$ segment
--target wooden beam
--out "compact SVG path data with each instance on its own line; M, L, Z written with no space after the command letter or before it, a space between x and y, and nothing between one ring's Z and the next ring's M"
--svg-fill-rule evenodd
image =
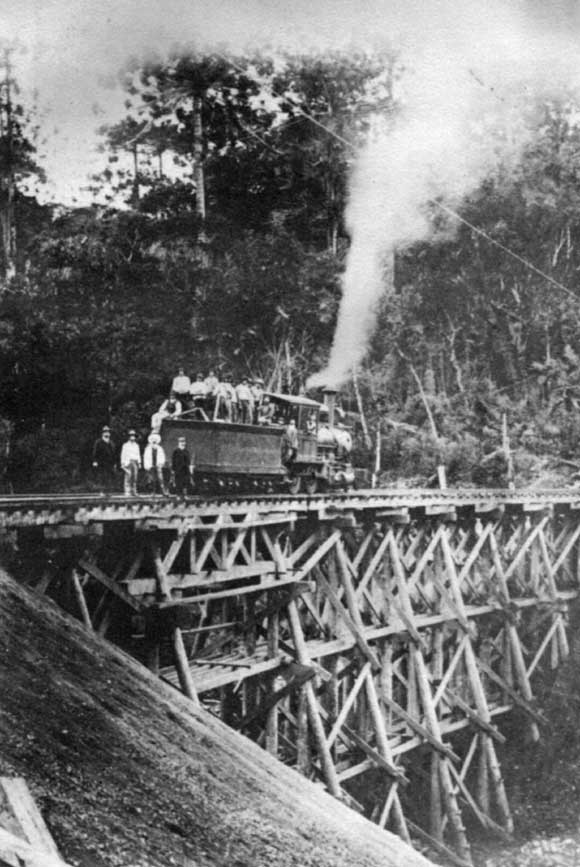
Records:
M534 721L546 727L550 727L550 723L541 713L537 711L531 706L530 702L525 699L491 668L479 659L477 659L477 664L481 671L502 688L502 690L508 694L518 706L522 708Z
M30 792L25 779L20 777L0 777L0 787L3 797L4 804L0 804L0 811L6 830L13 830L18 837L22 837L33 847L41 852L59 858L59 851Z
M326 596L341 619L353 635L358 646L373 668L378 671L381 667L377 657L368 644L364 635L363 629L355 622L350 614L342 604L336 593L325 578L320 573L316 581L323 588Z
M49 867L69 867L68 863L63 861L61 857L42 851L6 830L0 828L0 860L14 867Z
M43 531L45 539L68 539L76 537L97 536L103 536L104 530L102 523L82 524L72 523L74 524L49 524L44 526Z
M80 612L82 620L86 628L93 630L93 626L83 590L78 572L74 567L71 572L71 578L75 595Z
M137 611L141 611L143 607L139 601L134 599L126 592L124 588L106 574L93 562L85 558L81 558L78 564L79 568L86 572L124 602L130 607Z
M380 698L381 702L408 725L413 731L440 753L455 762L460 762L460 758L455 752L434 736L419 722L404 710L397 702L383 694Z
M257 561L249 565L235 565L229 570L213 569L203 570L197 573L166 573L167 583L171 590L182 590L228 584L237 581L268 575L273 578L276 571L276 566L273 560ZM133 597L138 597L155 592L157 585L156 579L152 577L139 577L131 580L123 579L123 583L127 583L127 592Z
M162 609L177 606L184 606L203 603L209 600L229 598L254 593L258 593L275 590L294 585L297 592L302 592L312 589L309 582L300 581L295 577L275 581L271 581L253 585L191 596L178 599L172 599L163 601L156 603L155 607Z
M371 665L367 662L363 666L354 683L326 739L327 744L330 749L341 728L346 721L347 717L366 678Z
M474 867L471 858L467 859L462 858L455 852L407 818L407 824L410 831L424 843L441 853L445 858L458 867Z
M174 650L176 667L181 687L183 692L196 706L200 706L198 695L193 680L189 662L186 652L181 631L177 626L173 631L173 646Z
M485 720L475 711L458 695L448 688L445 688L445 695L451 704L457 707L478 727L499 743L504 744L506 739L495 726Z
M309 718L323 771L324 777L329 790L335 797L340 798L341 794L341 789L330 751L327 745L323 726L320 718L318 706L312 685L309 681L304 686L305 695ZM292 600L288 605L288 616L294 644L299 662L307 667L311 664L301 624L296 602Z

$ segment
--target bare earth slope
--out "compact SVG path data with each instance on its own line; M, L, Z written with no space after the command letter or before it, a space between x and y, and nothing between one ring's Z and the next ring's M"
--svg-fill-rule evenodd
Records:
M24 776L65 859L84 867L135 867L228 865L232 867L271 865L347 867L421 867L429 863L395 837L372 825L203 711L195 711L186 700L121 653L90 634L43 599L38 598L0 572L0 774Z

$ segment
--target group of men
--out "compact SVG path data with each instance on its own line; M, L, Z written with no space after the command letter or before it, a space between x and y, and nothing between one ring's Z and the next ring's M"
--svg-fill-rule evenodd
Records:
M232 375L225 374L222 379L217 377L214 370L210 370L207 376L199 372L194 380L187 375L184 368L180 367L172 382L170 395L152 419L152 427L159 426L164 417L176 417L186 410L202 410L209 419L251 424L268 423L268 421L260 418L262 404L270 405L264 394L264 381L260 378L252 379L245 377L234 387Z
M111 438L111 432L109 426L104 426L100 437L94 444L92 456L92 466L98 483L102 491L112 491L116 484L116 472L119 465L124 475L124 494L128 496L136 496L140 469L145 470L149 491L168 495L167 476L170 472L173 491L181 497L193 492L193 477L194 465L192 457L186 446L186 438L179 435L177 447L173 451L170 464L161 443L161 439L158 433L152 432L149 436L142 455L135 430L130 430L126 441L121 448L120 458L117 460L117 450Z

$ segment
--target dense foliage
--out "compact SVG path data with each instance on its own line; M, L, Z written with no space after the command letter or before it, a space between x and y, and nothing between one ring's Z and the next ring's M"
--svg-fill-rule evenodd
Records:
M110 166L93 184L110 204L76 209L39 205L32 191L19 183L19 172L35 172L34 149L23 122L26 113L11 94L10 122L0 137L0 190L9 188L16 249L4 257L0 288L1 438L11 457L4 461L4 484L20 489L85 488L89 450L101 424L111 423L119 443L129 424L146 433L149 415L163 399L178 363L194 374L208 369L263 376L271 388L299 390L327 358L340 298L340 279L348 246L344 222L350 167L374 115L398 111L392 92L398 64L393 56L245 57L177 51L173 57L131 63L120 76L127 93L127 118L101 131ZM460 207L461 216L489 237L446 218L432 240L396 253L394 291L385 291L367 358L343 396L348 409L363 409L373 443L380 429L383 479L431 480L438 463L445 463L450 481L505 484L508 467L504 446L508 435L515 458L516 481L529 482L550 460L577 460L580 398L580 295L576 286L580 260L580 131L574 99L567 98L528 106L529 142L517 166L497 170ZM361 438L359 460L375 461ZM560 284L551 283L521 260L529 261ZM434 208L434 224L444 219Z

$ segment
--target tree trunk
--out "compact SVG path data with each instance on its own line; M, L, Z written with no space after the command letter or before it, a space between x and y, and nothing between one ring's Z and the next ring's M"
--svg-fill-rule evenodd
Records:
M194 163L193 174L196 191L195 206L195 211L198 217L204 222L206 216L205 188L204 181L203 146L202 103L201 97L196 95L193 99L193 157Z
M13 144L12 140L13 130L11 79L12 69L10 51L6 49L3 56L4 80L1 85L2 97L2 103L0 107L0 135L2 139L5 165L1 167L0 186L0 218L4 276L10 280L15 276L15 238L14 213L15 183L13 165Z
M194 94L193 101L193 176L195 187L195 212L201 223L197 239L199 259L202 265L207 266L208 262L207 249L207 239L204 226L206 215L205 182L204 173L203 136L202 105L202 97Z
M133 167L134 172L131 199L131 203L133 206L137 206L140 198L139 185L139 162L138 145L136 141L132 145Z

